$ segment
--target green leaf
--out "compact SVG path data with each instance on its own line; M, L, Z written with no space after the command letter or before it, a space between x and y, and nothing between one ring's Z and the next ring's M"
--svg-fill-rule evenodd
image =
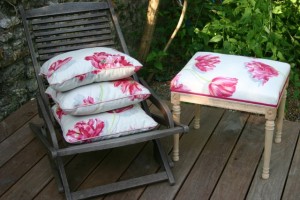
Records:
M273 8L272 13L275 14L282 14L283 13L282 10L282 6L280 5L281 6L277 6Z
M217 36L212 37L209 42L216 43L222 40L223 38L223 36L219 35L215 35Z

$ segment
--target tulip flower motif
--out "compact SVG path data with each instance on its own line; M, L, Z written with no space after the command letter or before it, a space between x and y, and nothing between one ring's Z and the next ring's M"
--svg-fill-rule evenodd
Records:
M92 66L96 68L92 73L96 74L100 72L101 70L102 69L115 68L132 66L134 65L125 59L125 56L120 55L116 54L115 55L109 54L105 52L95 52L94 54L90 56L86 56L85 59L86 60L91 62Z
M102 131L104 127L104 122L98 119L90 119L86 122L87 121L83 121L77 122L72 130L68 130L67 135L66 133L67 139L67 141L73 143L71 142L83 141L87 141L87 143L91 139L99 136Z
M236 86L238 82L238 79L236 78L218 77L217 77L213 79L212 80L208 87L209 87L209 93L213 96L215 96L223 98L227 98L231 96L232 96L236 89Z
M75 76L79 81L83 81L87 76L87 72L86 74L83 74Z
M59 107L57 107L56 112L56 114L59 120L61 120L62 116L65 115L64 111Z
M205 72L213 70L216 66L216 64L220 63L220 59L219 56L213 56L208 54L208 55L199 56L194 59L198 62L196 62L195 65L200 71Z
M269 65L263 63L261 62L253 61L251 62L245 63L245 67L249 70L247 71L252 74L252 78L257 80L261 81L263 85L272 77L275 77L279 75L278 71Z
M47 78L48 76L48 78L52 76L53 73L67 63L72 59L72 57L68 57L62 60L58 60L52 63L49 68L48 71Z
M172 80L170 86L171 91L190 91L189 88L188 88L182 84L180 83L179 82L180 74L177 74Z
M93 97L89 96L85 99L83 99L83 105L90 105L95 104L95 101Z

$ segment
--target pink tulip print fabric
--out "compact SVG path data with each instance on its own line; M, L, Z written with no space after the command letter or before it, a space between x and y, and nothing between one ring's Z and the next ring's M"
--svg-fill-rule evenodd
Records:
M209 93L213 96L224 98L226 98L231 97L236 90L236 86L238 82L238 80L239 79L235 78L217 77L213 79L212 80L208 87L209 87Z
M96 113L104 112L118 108L127 106L138 103L146 99L150 96L150 91L142 85L131 78L126 78L118 80L106 82L94 83L76 88L72 90L64 92L59 92L55 91L51 86L47 88L46 92L60 107L66 114L79 115L98 114Z
M77 116L70 115L66 114L62 114L61 110L57 105L53 106L53 112L56 119L61 126L63 134L64 139L69 143L84 143L107 139L135 133L140 132L147 131L155 128L158 124L149 116L144 112L138 104L134 104L136 105L132 105L114 110L93 115Z
M277 106L279 99L279 97L287 80L290 70L290 65L286 63L271 60L224 54L208 52L197 52L188 62L184 68L172 79L170 86L171 91L176 92L200 95L246 102L250 102L256 104L260 104L272 106Z
M111 54L104 52L94 52L93 55L85 57L85 60L90 61L95 70L92 71L92 73L96 74L100 72L104 69L118 68L123 67L133 66L133 64L126 60L125 56L123 56L119 54Z
M265 84L270 78L275 77L279 75L278 71L271 66L263 63L262 62L252 61L251 62L245 63L245 65L248 70L248 71L252 76L252 78L262 82L262 84Z
M81 86L96 82L112 81L129 77L142 68L142 65L139 61L128 55L111 48L103 47L96 47L94 48L89 48L72 51L60 54L52 58L43 64L40 71L40 74L45 76L50 86L54 89L61 92L67 91L75 88Z

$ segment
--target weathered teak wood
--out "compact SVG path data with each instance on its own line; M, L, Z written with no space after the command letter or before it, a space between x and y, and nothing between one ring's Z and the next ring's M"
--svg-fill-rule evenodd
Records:
M214 133L211 137L210 141L207 143L194 167L185 182L177 196L178 199L183 199L188 192L190 199L196 199L200 197L204 199L208 199L214 188L233 149L235 144L239 137L242 131L248 117L248 114L238 112L230 113L232 111L226 111L220 123ZM197 182L193 181L196 179L198 180Z
M257 164L259 161L263 151L263 147L264 137L261 133L264 129L264 123L265 121L263 117L251 115L249 118L241 136L240 137L231 156L210 198L215 200L222 199L240 200L245 198L247 194L251 181L256 169Z
M29 124L25 124L25 129L19 130L17 131L8 138L2 142L1 141L0 148L0 152L6 152L6 153L0 156L0 167L5 164L8 160L16 154L17 154L19 150L23 148L34 139L34 135L32 133L30 129ZM40 123L41 121L39 117L37 116L35 116L32 121L32 122L36 123ZM24 134L20 134L21 131L25 133Z
M152 146L148 144L147 144L135 160L120 178L121 179L126 179L130 178L134 176L138 176L142 174L146 174L153 173L159 170L159 165L158 165L154 163L152 165L146 164L147 160L151 159L152 151ZM117 200L122 199L126 199L130 198L134 199L138 199L146 188L144 187L140 187L133 190L126 191L118 193L105 196L105 199L111 199L111 200L115 199ZM189 105L186 105L182 110L182 114L183 118L182 122L185 124L189 124L193 117L194 109L193 111L193 106ZM172 141L168 138L163 138L162 142L166 148L166 152L170 152L172 147ZM178 182L178 180L176 180L176 184L172 187L169 188L174 188L174 190L176 190ZM176 170L178 166L177 166L172 170L174 171ZM154 110L154 113L157 113L157 110ZM159 195L163 195L164 194L158 193ZM170 186L167 183L168 187ZM152 198L155 199L157 198Z
M271 169L272 177L267 181L260 178L262 160L258 160L262 154L263 135L258 133L264 129L263 116L251 115L248 120L228 160L223 166L223 170L209 199L216 199L221 195L222 199L254 199L293 199L297 200L300 195L299 189L299 145L300 123L284 121L283 131L290 134L283 134L282 143L274 146ZM46 153L38 140L34 139L21 149L0 168L0 200L29 199L45 200L64 199L64 195L58 192L48 162L45 158ZM171 188L168 183L160 183L112 194L93 199L147 199L170 200L175 199L185 183L187 177L191 177L190 172L196 167L195 162L202 162L201 155L209 141L213 139L212 135L222 123L223 109L203 106L201 110L201 123L201 131L191 128L190 133L180 138L180 147L182 156L179 162L174 163L173 172L177 182ZM90 177L99 170L105 174L113 170L107 167L101 171L102 162L117 161L116 153L112 153L100 151L99 154L95 153L72 157L66 161L67 168L84 166L84 171L78 172L78 178L70 176L70 184L72 188L83 187L82 184L89 184ZM144 172L152 173L152 170L158 169L158 164L153 162L149 163L153 153L151 141L145 148L140 147L138 155L127 156L134 161L128 165L128 169L122 172L122 167L117 172L122 180ZM182 104L182 117L192 128L193 122L188 113L194 113L193 104ZM23 117L23 110L29 110L29 108L22 108L13 115L19 119ZM171 138L164 138L163 145L171 149ZM18 129L18 134L26 134L26 123ZM183 199L192 199L192 194L188 190ZM201 190L205 190L205 185L195 184ZM201 182L198 177L194 177L193 183ZM5 150L0 152L1 156L5 154ZM44 171L49 172L46 178ZM127 148L120 148L126 152ZM255 139L260 142L253 143ZM282 151L285 147L289 150ZM24 104L25 107L31 104ZM219 156L224 155L220 152ZM143 169L139 169L142 165Z
M46 84L39 72L41 64L46 60L60 53L90 47L109 46L128 54L128 50L111 2L109 0L98 2L79 2L55 4L48 6L29 10L25 10L20 6L20 10L27 40L32 59L39 88L37 99L40 113L44 121L44 126L31 125L31 128L36 134L48 151L58 187L59 191L64 191L65 195L67 199L80 199L87 198L161 181L168 180L172 186L175 182L173 175L170 168L169 161L159 141L160 138L172 135L178 132L188 132L188 126L182 125L173 121L171 113L167 105L156 96L145 82L134 73L133 78L140 82L149 89L152 93L149 99L153 105L160 111L160 116L150 113L149 109L146 103L142 102L142 108L159 123L162 125L159 129L112 139L96 142L77 145L62 145L58 142L60 133L51 111L51 103L45 93ZM147 175L134 178L124 181L118 181L118 173L115 174L115 182L105 185L97 186L93 185L94 188L87 189L76 184L75 188L70 187L69 180L66 172L66 168L63 163L62 157L90 152L115 148L150 141L152 140L155 147L164 170ZM123 161L124 167L130 164ZM88 177L88 174L82 174L83 177ZM101 183L107 184L103 179ZM136 154L138 151L131 153Z
M299 183L300 175L300 167L299 169L300 163L300 141L298 137L297 147L295 149L295 153L292 162L287 179L287 180L282 198L284 200L295 200L300 199L300 193L296 191L300 191L300 181ZM298 128L300 125L300 123L298 123ZM294 124L295 128L297 127Z
M37 112L37 108L36 101L28 101L24 107L23 105L20 109L22 110L19 110L13 113L6 118L2 121L0 123L0 142L7 138L28 121L34 116L35 116ZM21 112L24 114L22 116L18 116L18 113Z
M292 122L285 121L285 126L283 127L283 131L289 134L283 134L283 139L281 143L274 145L272 152L272 158L271 156L272 161L271 165L272 175L268 181L261 181L258 175L259 169L256 173L253 180L246 199L252 200L253 199L281 199L282 194L285 187L285 182L288 176L290 168L292 158L295 151L295 146L299 137L299 133L300 125L299 123L295 123L291 126ZM290 179L291 183L296 184L300 180L296 180ZM290 192L294 193L299 196L299 191L295 190ZM261 168L261 161L259 166ZM294 173L291 170L290 173Z
M195 162L213 133L215 128L217 125L224 112L224 110L214 108L210 108L206 107L206 108L201 109L201 115L207 116L200 119L203 130L200 134L199 130L191 129L188 135L184 135L180 140L180 146L182 154L182 157L180 161L175 163L174 176L177 177L177 181L176 185L169 188L167 184L161 183L147 187L140 198L141 199L171 200L175 198L177 194L180 190L186 178L195 164ZM191 199L191 194L186 192L184 199ZM195 176L194 183L198 182ZM181 109L183 110L186 105ZM201 199L198 196L197 199Z
M173 105L173 117L176 122L180 122L180 102L186 102L196 104L196 109L199 114L199 106L202 105L213 106L223 108L236 110L246 112L262 114L264 115L266 120L265 131L264 157L264 161L262 175L262 179L268 179L269 177L270 162L272 145L273 141L273 134L275 131L275 125L276 129L275 142L280 143L281 141L282 127L284 115L284 109L286 98L286 91L288 80L286 82L279 100L279 104L277 107L273 107L255 104L244 102L239 102L225 99L221 99L210 97L191 94L182 93L178 92L171 92L171 101ZM179 158L179 134L174 135L174 139L173 160L178 162ZM201 128L198 122L200 117L198 114L195 118L195 128ZM277 118L276 124L275 124L276 116ZM278 116L276 115L278 111Z

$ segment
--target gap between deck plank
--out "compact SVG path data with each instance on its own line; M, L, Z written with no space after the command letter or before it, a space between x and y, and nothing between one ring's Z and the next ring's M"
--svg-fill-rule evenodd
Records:
M281 198L283 192L286 179L295 147L296 143L299 133L299 126L295 126L295 123L287 121L284 121L283 129L282 142L278 144L273 143L272 147L272 151L270 167L270 179L266 180L261 179L262 165L262 160L261 160L253 180L246 199L251 200L255 199L256 200L262 200L269 199L276 200ZM299 192L298 190L293 192Z
M27 122L37 115L37 105L36 100L30 100L22 106L16 111L11 114L6 118L0 122L0 142L7 138L8 137L15 132Z
M230 200L240 200L245 198L253 176L256 170L257 164L260 160L261 155L263 151L264 143L264 127L265 121L264 117L255 115L251 115L247 121L246 127L243 131L241 136L238 141L230 158L218 182L210 199L213 200L225 199Z
M200 129L194 129L191 122L190 128L190 132L182 137L180 140L180 148L181 156L179 161L175 163L173 170L176 182L175 186L171 186L167 183L161 183L153 185L148 186L141 196L140 200L141 199L170 200L174 199L177 193L181 187L192 168L202 150L212 134L215 128L224 112L224 110L216 108L208 107L203 107L201 110L201 116L203 116L200 121ZM187 199L187 196L184 197Z
M189 199L209 199L210 196L220 176L239 137L249 115L245 113L226 110L226 111L216 129L201 153L201 154L176 197L176 199L184 199L188 193L189 195Z

